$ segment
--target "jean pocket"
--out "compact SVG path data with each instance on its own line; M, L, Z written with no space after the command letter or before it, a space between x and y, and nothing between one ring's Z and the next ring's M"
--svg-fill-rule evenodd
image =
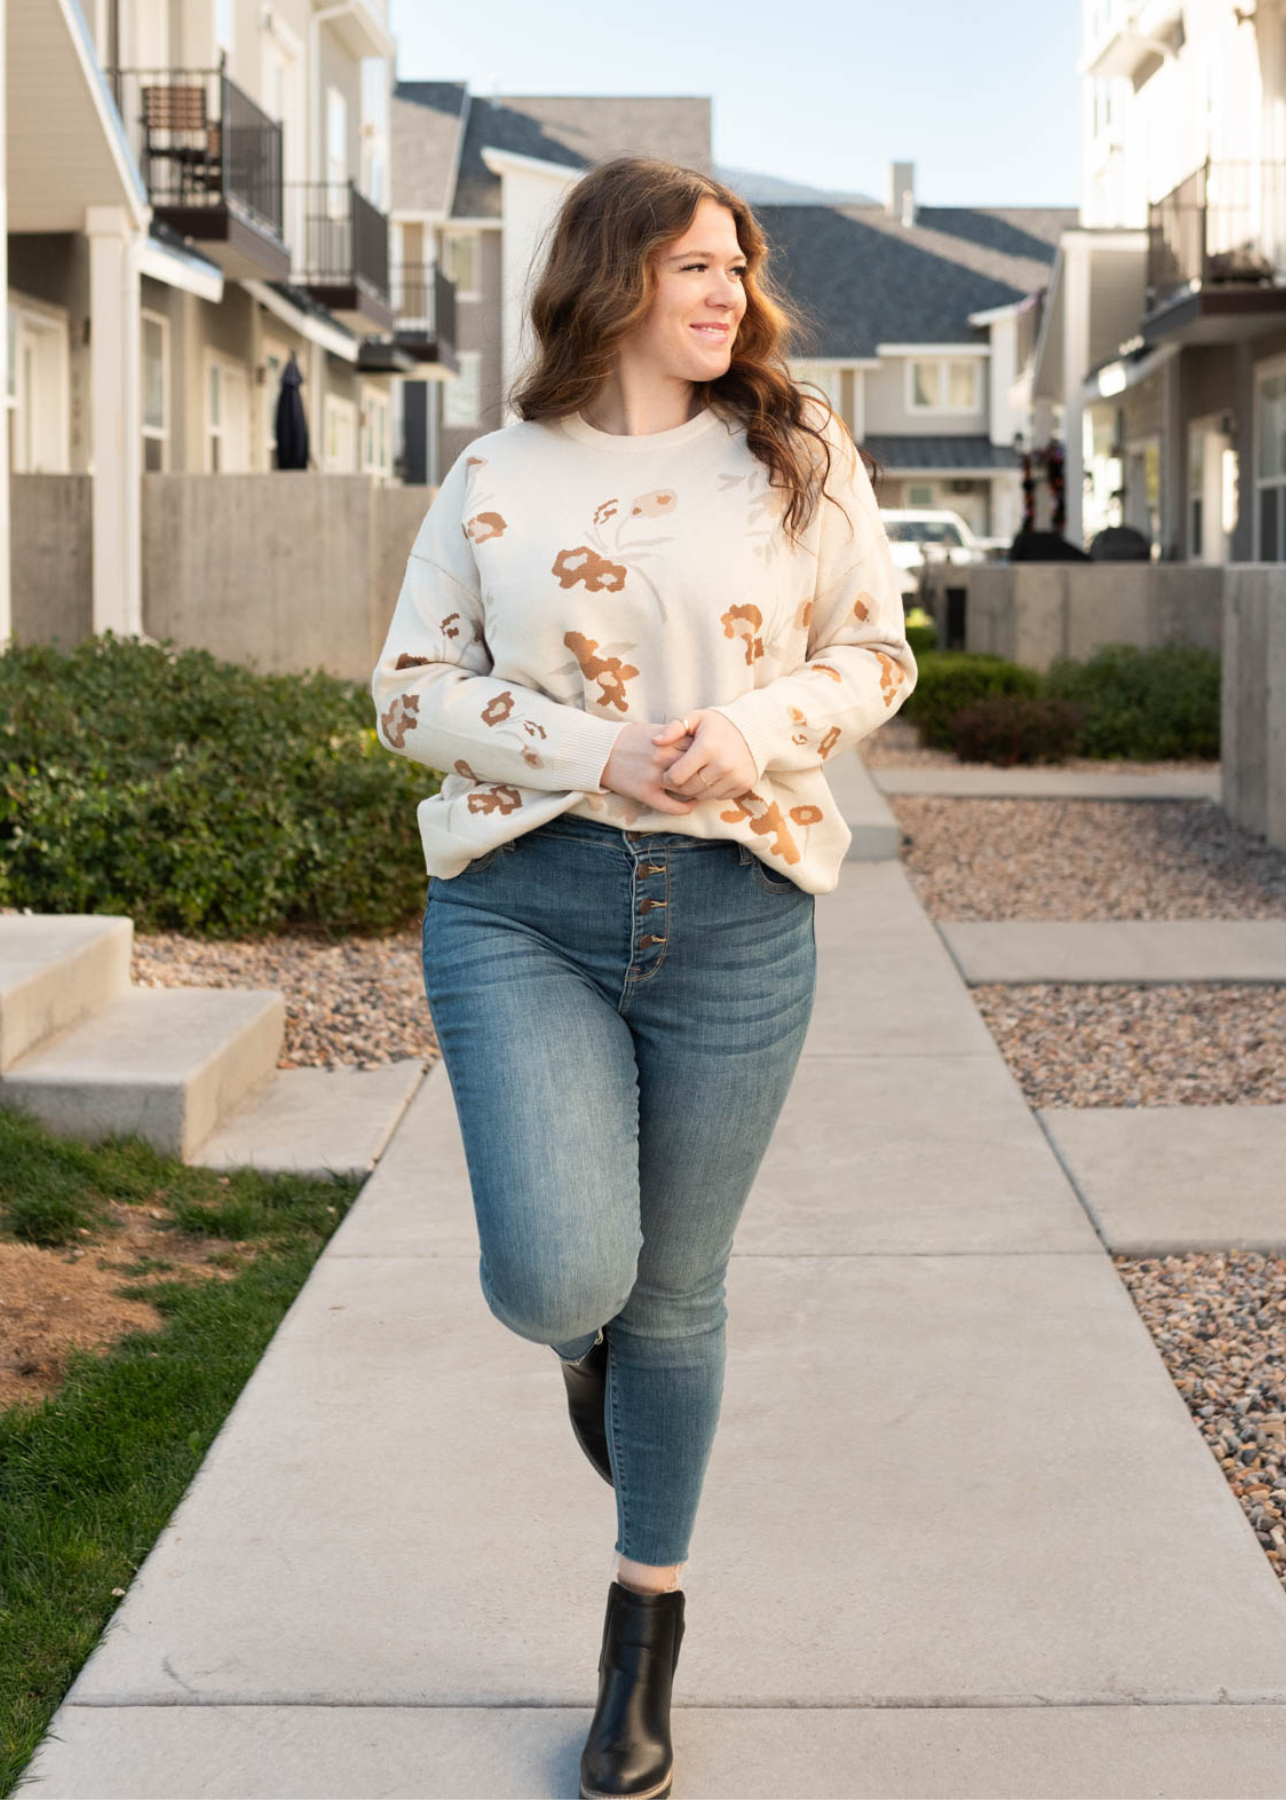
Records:
M744 844L739 844L742 865L749 865L759 886L768 893L782 895L801 892L796 883L786 876L778 876L766 866L760 858Z

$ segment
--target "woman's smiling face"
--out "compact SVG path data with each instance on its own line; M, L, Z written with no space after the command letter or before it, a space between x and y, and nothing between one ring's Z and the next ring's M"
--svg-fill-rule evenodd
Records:
M746 260L738 241L733 213L707 195L700 200L688 229L656 253L657 283L649 313L627 340L631 357L652 364L660 375L701 383L723 376L730 364L733 342L747 303L744 281Z

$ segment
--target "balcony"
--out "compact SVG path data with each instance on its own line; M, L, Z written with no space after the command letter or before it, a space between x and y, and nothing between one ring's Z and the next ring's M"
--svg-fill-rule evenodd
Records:
M458 373L458 362L455 352L455 286L438 265L415 262L394 265L392 273L392 300L397 314L394 330L395 341L422 365L418 372L422 376L430 376L435 372Z
M286 183L286 228L292 254L291 284L305 289L351 331L363 337L386 335L393 327L395 315L389 292L388 222L386 215L368 201L352 180Z
M1146 64L1154 65L1178 52L1184 41L1182 5L1179 0L1124 0L1108 10L1105 22L1096 41L1078 65L1078 72L1094 77L1137 80Z
M1147 297L1143 334L1152 341L1225 342L1280 328L1286 308L1286 286L1281 285L1286 267L1286 165L1263 162L1208 161L1148 208Z
M284 279L291 264L283 236L282 130L221 68L215 69L110 69L107 76L156 218L195 241L233 278Z

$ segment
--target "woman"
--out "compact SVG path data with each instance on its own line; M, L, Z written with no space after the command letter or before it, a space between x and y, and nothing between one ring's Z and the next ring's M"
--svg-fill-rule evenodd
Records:
M426 993L460 1120L480 1239L480 1281L488 1306L513 1332L555 1350L578 1443L615 1492L618 1564L608 1592L597 1704L581 1760L581 1796L661 1796L671 1793L670 1695L685 1617L681 1578L720 1409L725 1357L725 1275L737 1223L791 1083L814 1001L814 896L834 890L850 836L823 769L894 713L915 684L897 577L864 465L839 418L795 387L782 356L794 319L767 279L765 239L743 200L716 180L660 160L620 157L585 175L559 209L530 312L538 351L510 400L519 422L480 437L450 467L418 533L372 688L384 744L443 773L441 789L417 808L430 883L422 936Z

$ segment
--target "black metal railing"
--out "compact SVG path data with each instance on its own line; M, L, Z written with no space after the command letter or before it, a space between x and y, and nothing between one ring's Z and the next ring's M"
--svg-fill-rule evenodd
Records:
M292 252L292 281L309 287L358 287L387 304L389 296L388 217L361 194L351 180L286 183L286 219L288 239Z
M1279 270L1286 269L1286 165L1267 162L1209 160L1148 209L1147 287L1149 304L1156 307L1185 286L1225 282L1273 283Z
M158 213L231 207L281 239L283 227L282 127L230 78L222 65L216 69L110 69L107 76L151 202Z
M397 329L405 331L422 331L451 343L455 342L455 283L445 275L440 266L417 261L392 264L390 270L390 294L397 316Z

